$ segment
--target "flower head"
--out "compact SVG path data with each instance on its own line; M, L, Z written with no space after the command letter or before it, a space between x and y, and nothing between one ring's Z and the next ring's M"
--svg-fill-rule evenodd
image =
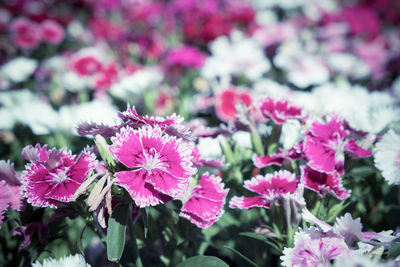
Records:
M384 135L381 140L377 143L374 151L375 165L378 169L382 171L382 174L386 181L390 184L400 185L400 135L396 133L392 130L390 130Z
M82 152L79 156L73 155L64 148L59 150L55 149L48 150L46 145L42 147L38 143L35 147L29 146L24 148L22 154L26 160L31 161L27 165L23 175L23 191L29 202L34 206L47 207L45 206L58 207L59 201L64 202L73 201L73 197L75 192L85 179L91 170L96 167L97 162L93 154L86 152Z
M229 189L224 189L224 185L221 178L217 176L211 175L207 173L202 176L200 181L198 185L192 190L190 198L184 204L179 215L189 220L193 223L202 228L206 228L212 225L223 213L222 209L225 202L225 199L228 193Z
M245 181L244 187L249 190L255 192L261 196L249 197L236 197L232 198L229 204L231 208L250 209L256 207L260 207L269 208L270 204L282 196L288 194L294 194L296 191L298 185L298 181L295 176L295 175L287 171L283 170L284 171L279 171L272 174L268 174L264 176L258 175L250 180Z
M55 266L62 267L89 267L91 266L87 263L86 263L85 259L82 255L78 254L74 255L71 255L63 257L62 258L58 260L49 258L44 260L42 264L38 262L34 262L31 267L51 267Z
M191 155L192 149L192 143L186 142L175 137L164 134L160 127L143 126L137 130L130 127L122 128L120 132L116 136L111 139L113 143L109 148L112 155L131 170L126 171L115 172L116 182L127 190L135 202L137 206L142 207L164 203L167 198L176 198L181 195L188 185L190 176L196 172L196 169L192 167Z
M350 194L351 190L346 190L342 185L342 181L338 172L334 171L329 173L323 172L318 171L308 166L301 166L301 181L304 185L306 187L318 193L322 198L327 193L329 193L341 200L347 198Z
M337 236L325 235L316 235L307 231L298 231L294 237L294 248L285 248L281 257L283 267L284 266L303 266L307 267L318 266L330 266L330 261L351 253L351 250L347 246L343 239Z
M198 68L203 66L205 59L206 55L204 54L195 47L189 46L185 46L173 50L169 52L169 53L166 60L168 65L173 66L191 67Z
M52 44L58 44L63 40L64 36L64 30L62 26L56 22L52 20L46 20L41 23L41 40Z
M309 159L309 166L321 172L332 172L335 170L342 174L344 173L344 151L351 152L351 153L360 157L368 157L372 155L372 151L363 149L357 145L354 139L350 138L346 139L348 135L348 131L345 130L343 126L343 122L336 117L334 117L327 123L314 122L310 131L306 135L304 143L304 152Z
M31 49L36 47L39 43L41 39L41 34L39 25L25 18L18 18L11 22L11 30L13 37L14 41L18 47Z
M271 118L276 124L283 124L286 120L291 119L300 119L302 115L302 111L301 108L293 105L287 100L281 100L277 101L272 98L268 97L262 101L260 108L262 115L267 118Z

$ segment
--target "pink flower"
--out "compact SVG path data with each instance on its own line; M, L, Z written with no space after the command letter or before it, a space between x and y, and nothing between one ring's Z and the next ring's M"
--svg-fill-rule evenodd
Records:
M199 68L203 66L206 56L205 54L200 51L195 47L189 46L185 46L178 48L171 51L169 53L166 60L168 65L173 66L191 67L195 68Z
M228 88L216 96L216 113L219 118L224 121L231 121L235 120L236 112L237 114L236 107L237 104L242 103L246 105L246 106L250 106L252 100L250 92L236 89L234 88Z
M301 181L304 185L306 187L318 193L322 197L324 197L326 193L329 193L338 199L342 200L350 196L350 190L346 190L342 185L342 181L338 172L334 171L329 173L325 172L320 172L308 166L301 166Z
M283 124L286 120L291 119L300 119L302 118L301 114L302 112L301 108L293 105L287 100L281 100L277 101L272 98L268 97L262 101L260 109L262 114L265 118L270 118L277 124Z
M31 49L37 47L40 41L41 37L40 28L36 23L29 20L25 18L19 18L14 20L11 24L11 30L14 41L19 48L29 48Z
M41 40L52 44L58 44L63 40L64 36L64 30L62 26L56 22L52 20L46 20L41 23Z
M160 127L144 126L137 130L130 127L122 128L120 132L115 137L111 138L113 143L109 148L112 155L131 170L123 171L115 173L116 181L128 191L137 206L142 207L164 203L166 199L179 197L187 188L190 176L196 172L196 169L192 167L191 157L192 143L186 142L175 137L164 134Z
M20 210L21 208L22 202L22 196L20 188L20 186L15 186L7 184L5 180L0 180L0 227L1 229L1 224L3 220L3 216L5 211L10 208L13 209Z
M301 231L296 233L294 240L294 248L286 248L283 250L283 254L280 258L283 266L291 267L294 266L299 267L330 266L330 261L334 260L340 257L345 256L351 253L351 251L347 246L344 240L338 236L318 234L311 231Z
M81 55L83 56L78 56L72 59L72 68L78 75L83 76L90 76L101 71L102 67L101 63L98 59L91 55Z
M254 164L257 168L262 168L267 166L274 165L281 166L285 160L289 160L290 161L299 159L303 159L305 158L304 154L302 150L302 142L298 143L298 144L286 151L281 149L277 153L270 155L262 156L254 155L252 159Z
M23 191L29 202L34 206L47 207L45 206L58 207L59 201L68 202L72 201L75 192L85 179L91 170L95 169L97 162L94 155L88 152L83 152L78 156L73 155L64 148L59 150L55 149L48 150L46 145L42 147L38 144L34 147L29 145L23 149L22 154L26 160L31 161L27 165L23 175Z
M282 196L288 194L294 194L296 191L298 185L298 181L295 176L295 175L286 170L282 170L272 174L268 174L264 176L258 175L250 180L245 181L244 186L247 189L256 193L261 196L249 197L233 197L229 204L230 208L249 209L256 207L260 207L269 208L270 204Z
M359 147L353 138L346 139L348 132L343 127L343 122L336 117L333 117L330 122L323 124L325 123L314 122L310 131L306 135L304 143L304 152L309 160L308 165L317 170L323 172L332 172L335 170L342 174L344 173L344 152L347 151L352 153L360 157L368 157L372 155L372 151L363 149Z
M201 228L206 228L212 225L223 213L223 206L225 202L225 199L228 193L229 189L224 189L224 185L221 178L217 176L211 175L207 173L202 176L198 185L193 189L190 197L183 206L179 215L189 220L196 225Z

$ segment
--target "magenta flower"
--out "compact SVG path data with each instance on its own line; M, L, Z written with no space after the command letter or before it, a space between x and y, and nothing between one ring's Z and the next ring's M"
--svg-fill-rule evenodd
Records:
M293 105L287 100L275 100L271 97L267 97L267 98L263 100L260 109L261 112L264 117L272 119L276 124L283 124L286 120L291 119L302 119L302 112L301 108Z
M223 213L223 208L229 189L224 189L224 185L221 178L217 176L211 175L207 173L202 176L198 185L192 190L190 198L184 204L179 215L182 217L187 219L201 228L206 228L210 226L220 218Z
M363 149L359 147L353 138L346 139L348 132L343 127L343 122L336 117L333 117L329 123L324 123L314 122L310 131L306 135L304 143L304 152L309 160L308 165L317 170L323 172L332 172L335 170L342 174L344 173L344 152L346 151L361 157L368 157L372 155L372 151Z
M22 154L26 160L31 162L26 165L26 169L23 174L23 188L24 194L28 201L34 206L47 207L45 206L56 207L59 205L59 201L64 202L68 202L73 201L73 197L75 192L85 179L91 170L95 169L97 162L94 155L88 152L83 152L78 156L73 155L64 148L59 150L55 149L48 150L46 145L42 147L38 144L34 147L29 145L23 149Z
M249 197L233 197L229 204L230 208L249 209L256 207L260 207L269 208L270 204L276 200L284 195L289 194L294 194L296 191L298 185L298 181L295 176L295 175L286 170L282 170L272 174L268 174L264 176L258 175L250 180L245 181L244 186L247 189L256 193L261 196Z
M102 65L100 61L95 57L92 55L74 55L72 59L71 68L80 76L90 76L95 74L101 71L102 69Z
M25 18L18 18L13 20L11 24L11 30L14 41L19 48L27 48L31 49L37 47L41 39L41 35L40 28L36 23L29 20Z
M62 26L58 23L52 20L46 20L41 23L41 40L52 44L58 44L63 40L64 36L64 30Z
M308 166L301 166L301 181L304 186L318 193L322 198L328 193L341 200L342 200L350 196L350 190L346 190L342 185L342 181L339 173L335 171L327 173L328 172L321 172L314 169Z
M330 261L337 259L343 256L346 256L352 252L347 246L344 240L338 236L334 235L326 235L313 232L311 228L304 231L297 232L294 239L294 248L286 248L283 250L283 254L280 258L282 261L282 266L292 267L293 266L300 267L330 266Z
M196 172L196 169L192 167L191 154L193 148L192 143L186 142L175 137L164 134L160 127L144 126L137 130L130 127L122 128L120 132L115 137L111 138L113 143L109 148L112 155L131 170L125 171L115 172L116 182L127 190L138 207L143 207L164 203L166 199L179 197L187 188L190 176Z
M299 143L288 150L286 151L281 149L281 150L274 154L270 155L262 156L254 155L252 159L254 164L257 168L262 168L267 166L274 165L281 166L285 160L291 161L294 160L303 159L305 158L304 154L302 150L302 143Z
M198 68L202 67L204 63L206 56L205 54L200 51L195 47L189 46L185 46L178 48L171 51L169 53L166 60L168 65L173 66L191 67Z
M6 181L2 180L0 182L0 227L1 229L1 224L3 220L3 216L5 211L10 208L13 209L20 210L22 203L22 196L20 186L15 186L7 184Z

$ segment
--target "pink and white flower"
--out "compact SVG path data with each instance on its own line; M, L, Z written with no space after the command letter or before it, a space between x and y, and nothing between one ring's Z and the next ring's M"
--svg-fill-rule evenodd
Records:
M78 75L83 77L88 76L90 76L100 72L102 69L102 63L95 56L88 54L79 54L79 53L72 57L71 67Z
M280 258L283 266L291 267L294 266L299 267L330 266L330 261L334 260L343 256L349 255L351 251L346 244L343 239L338 236L332 235L315 234L313 231L308 231L309 229L298 231L295 235L293 248L286 248L283 250L283 254Z
M238 197L236 196L232 198L229 204L230 208L249 209L256 207L260 207L269 208L270 204L284 195L291 194L295 193L299 182L297 180L295 175L286 170L282 170L276 172L272 174L268 174L264 176L260 175L255 176L250 180L245 181L244 186L247 189L260 195L259 196L251 197Z
M64 38L64 30L62 26L58 23L56 21L50 20L46 20L41 23L41 40L52 44L59 44Z
M328 172L321 172L312 168L308 166L301 166L301 181L303 185L307 188L312 190L318 193L323 198L325 194L329 193L335 197L342 200L350 196L350 190L346 190L342 185L342 181L339 173L335 171L327 173Z
M323 172L329 172L338 171L340 174L344 174L344 152L346 151L351 153L360 157L368 157L372 155L372 151L361 148L353 138L346 138L349 132L345 130L343 126L343 121L336 117L334 117L327 123L314 122L310 131L306 133L306 137L304 143L304 152L309 160L308 165L317 170Z
M23 48L27 48L31 49L36 47L40 42L41 38L41 34L39 25L25 18L18 18L13 20L11 24L11 30L14 41L18 47Z
M31 162L26 165L26 169L23 174L23 189L24 195L33 206L46 207L57 207L60 201L65 202L73 201L73 197L75 192L89 174L96 166L97 162L94 155L88 152L82 152L79 156L73 155L64 148L59 150L55 149L48 150L46 144L42 147L38 144L34 147L29 145L23 149L22 154L26 160Z
M191 154L193 147L192 143L184 141L175 137L164 134L160 127L144 126L137 130L130 127L121 128L121 132L111 139L113 143L109 148L112 155L131 170L115 172L116 182L127 190L138 207L143 207L164 203L166 199L175 198L179 197L187 188L190 176L196 172L196 169L192 167Z
M205 173L201 178L199 183L192 191L189 199L184 204L179 215L182 217L187 219L201 228L206 228L210 226L222 216L223 212L223 208L229 189L224 189L224 184L220 177Z
M8 184L5 180L0 180L0 227L1 229L1 224L3 220L3 216L5 211L10 208L13 209L20 210L22 205L22 197L21 190L19 185L12 185Z
M277 124L283 124L286 120L293 119L302 119L302 109L294 105L286 100L276 100L270 97L266 97L261 103L260 110L262 114L265 118L269 118L273 120Z
M375 166L381 171L384 178L389 184L400 185L400 135L393 130L389 130L376 145L374 152L374 158Z
M281 149L277 153L270 155L262 156L254 155L252 159L254 164L257 168L262 168L267 166L274 165L281 166L285 160L291 161L294 160L303 159L305 158L304 154L302 150L302 143L299 143L286 151Z
M235 120L236 114L237 114L236 105L242 103L247 106L247 107L251 105L252 99L250 92L245 90L240 90L232 87L225 90L219 93L216 97L216 113L218 117L222 120L227 122Z

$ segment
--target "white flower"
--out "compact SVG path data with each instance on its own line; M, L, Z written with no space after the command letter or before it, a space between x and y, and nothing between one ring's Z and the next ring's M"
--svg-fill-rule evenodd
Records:
M211 43L209 48L212 54L206 61L202 69L202 76L211 80L220 77L225 78L234 75L242 75L253 81L258 79L265 73L269 71L270 67L270 63L264 54L262 47L254 40L248 37L245 37L240 31L233 31L230 37L222 36L218 38Z
M15 123L18 122L30 127L34 134L39 135L49 134L52 131L58 127L58 117L57 113L48 102L41 99L36 95L25 89L20 91L4 92L0 92L0 105L1 103L0 113L6 122L1 119L0 128L11 130Z
M250 133L245 131L236 131L232 136L232 138L239 147L243 149L250 149L252 148L251 137Z
M222 152L218 141L216 138L207 137L205 138L199 138L199 143L197 147L202 157L203 158L207 159L214 158L219 158L222 156Z
M363 61L357 57L351 54L345 53L331 53L327 55L327 62L332 69L341 74L347 75L351 77L357 78L361 78L366 76L370 73L370 69L368 65Z
M366 267L387 267L391 266L393 267L397 265L393 263L395 262L378 262L365 255L363 255L360 253L353 253L352 252L351 257L347 256L344 256L337 259L332 266L333 267L361 267L359 266Z
M115 106L108 102L100 99L97 99L90 102L83 103L76 105L72 105L64 106L60 109L59 113L60 129L76 134L76 128L77 123L83 121L92 122L100 124L113 125L117 122L117 116L118 110Z
M362 225L360 221L360 218L353 219L349 212L345 214L345 215L339 218L336 218L336 222L333 228L335 232L340 234L345 240L347 244L353 244L354 241L363 240Z
M382 174L386 181L390 184L400 185L400 135L396 133L392 130L389 130L376 145L373 153L375 165L378 169L382 171Z
M18 57L10 61L1 67L1 74L5 76L5 77L13 82L17 83L25 81L29 76L33 73L37 66L37 61L29 58L23 57Z
M315 85L322 84L328 81L330 77L328 69L324 65L320 58L310 53L307 53L301 45L297 42L287 42L280 46L277 54L274 58L274 63L280 68L285 71L286 71L288 80L296 86L300 88L305 88L311 85Z
M395 100L391 95L386 92L374 92L370 93L366 88L359 86L353 86L345 82L336 84L331 83L315 88L311 94L307 93L297 93L291 99L294 103L302 107L309 114L313 114L317 116L321 116L325 114L335 113L348 121L351 127L370 133L378 133L394 122L399 121L400 115L400 109Z
M82 77L80 76L76 73L72 71L68 71L66 72L65 72L62 78L62 84L68 91L76 93L84 90L88 87L90 82L88 78L89 77Z
M120 82L112 85L110 92L113 96L124 99L132 94L140 94L145 90L150 88L155 87L162 81L163 75L159 69L153 68L142 69L137 71L130 75L122 78Z
M300 122L297 120L287 120L282 126L282 131L280 136L279 141L283 146L284 149L287 150L291 148L303 139L303 135L301 131L302 130Z
M58 260L54 259L45 259L42 264L38 262L34 262L31 267L90 267L90 266L85 260L83 256L79 254L75 254L77 255L72 255L66 256Z

